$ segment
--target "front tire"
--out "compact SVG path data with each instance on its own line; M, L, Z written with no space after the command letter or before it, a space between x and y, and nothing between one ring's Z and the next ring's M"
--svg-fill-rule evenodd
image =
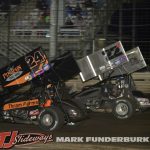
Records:
M116 100L113 107L113 114L116 118L121 119L127 119L131 117L134 113L135 109L134 104L131 99L123 98Z
M50 106L52 107L48 108L47 108L42 111L41 112L39 116L39 127L43 130L47 131L51 131L59 129L63 126L65 121L64 119L64 115L62 111L57 107Z

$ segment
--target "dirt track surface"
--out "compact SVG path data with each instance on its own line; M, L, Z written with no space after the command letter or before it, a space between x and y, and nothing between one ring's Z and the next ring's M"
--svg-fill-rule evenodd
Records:
M121 149L127 149L125 148L129 147L132 149L136 148L145 149L150 149L150 142L148 143L139 143L141 142L135 143L98 143L100 142L92 143L72 143L73 145L72 146L68 146L69 143L63 143L65 144L55 142L57 136L58 137L85 137L83 138L90 137L150 137L150 111L147 111L142 113L138 113L131 118L127 120L118 120L113 117L112 114L102 113L94 113L90 114L90 118L79 123L74 126L64 126L61 130L48 133L42 131L38 126L32 125L16 124L4 123L0 122L0 132L9 131L19 131L19 133L37 133L52 134L54 142L50 143L44 144L41 143L18 147L15 146L13 149L43 149L47 149L56 150L54 149L67 150L82 149L91 150L94 148L95 150L102 149L118 149L116 148Z

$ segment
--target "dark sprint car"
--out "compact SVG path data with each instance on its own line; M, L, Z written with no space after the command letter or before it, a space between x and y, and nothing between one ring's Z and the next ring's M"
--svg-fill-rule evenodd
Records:
M82 109L90 110L96 112L112 112L116 118L122 119L126 119L132 116L134 112L144 110L150 107L150 101L141 91L137 91L134 84L131 74L136 71L147 66L140 51L139 46L125 53L124 49L120 41L113 44L79 60L77 60L80 70L81 70L80 75L82 81L86 81L95 77L98 77L100 81L95 85L83 87L83 89L79 92L71 94L75 102L85 105Z
M2 121L8 121L14 123L19 123L34 124L40 126L43 130L50 131L60 128L65 124L73 123L81 120L85 118L85 114L76 103L70 100L65 99L62 100L63 81L67 80L71 78L75 75L79 73L79 69L74 59L70 53L64 54L66 55L61 56L50 62L48 60L46 56L40 47L13 62L9 65L1 69L0 70L0 75L1 83L3 90L0 95L0 117ZM23 93L17 92L15 91L22 89L20 88L24 88ZM72 66L75 69L71 70Z

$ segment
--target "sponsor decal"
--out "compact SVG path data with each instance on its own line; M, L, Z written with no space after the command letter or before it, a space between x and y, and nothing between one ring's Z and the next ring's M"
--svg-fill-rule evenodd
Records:
M9 132L1 132L0 135L0 149L9 149L15 146L27 145L31 144L35 144L41 142L44 144L51 142L62 143L150 143L150 137L56 137L54 141L53 136L52 134L34 133L27 133L19 134L19 132L17 131L11 131Z
M31 110L29 113L30 116L35 116L39 115L40 111L37 109L35 110Z
M17 85L22 84L26 82L25 78L26 80L26 78L29 74L30 73L26 73L26 74L13 81L8 84L7 83L4 87L14 86Z
M19 132L17 131L11 131L13 132L9 131L11 132L4 132L0 133L0 149L8 149L13 147L14 146L23 145L34 144L39 142L43 142L45 144L49 142L52 142L53 140L53 136L51 135L47 135L40 133L29 133L19 134Z
M9 68L7 72L6 72L2 75L5 80L7 81L11 81L17 78L23 73L21 65L19 65L15 67L13 66L10 68Z
M44 72L49 70L50 69L50 65L49 64L45 64L41 67L43 68L38 69L37 71L33 71L27 76L25 78L26 81L29 81L38 76L44 73Z
M4 111L8 110L22 108L27 107L38 106L39 104L39 100L37 99L32 99L34 100L29 100L17 102L5 104L3 108L3 110L6 110Z

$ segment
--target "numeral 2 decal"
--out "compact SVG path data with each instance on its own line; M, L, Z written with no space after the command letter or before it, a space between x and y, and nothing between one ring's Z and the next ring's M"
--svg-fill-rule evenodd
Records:
M25 59L27 63L30 67L30 68L34 68L36 66L41 62L44 62L45 61L45 57L40 53L42 52L37 51L32 55L30 55L25 58Z
M107 55L110 60L122 54L121 50L119 48L115 46L116 47L114 47L110 49L106 50Z

